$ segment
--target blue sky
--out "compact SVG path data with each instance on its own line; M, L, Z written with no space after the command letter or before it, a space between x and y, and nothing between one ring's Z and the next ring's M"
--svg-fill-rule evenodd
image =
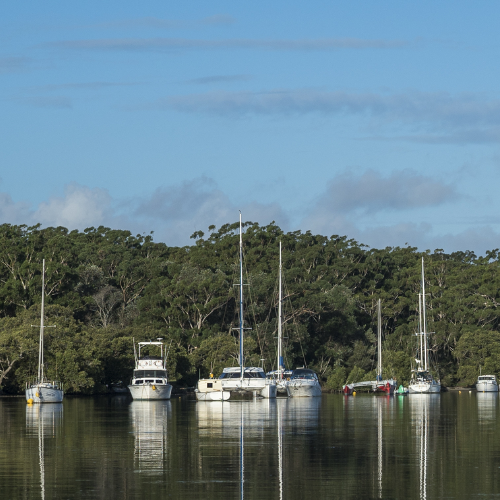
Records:
M3 3L0 12L0 223L56 225L79 229L101 225L144 233L154 232L154 239L172 245L186 245L192 232L236 221L240 209L244 219L266 224L274 220L285 230L308 230L325 235L344 234L372 247L412 245L420 249L473 250L477 253L500 247L499 206L500 156L499 33L500 4L492 1L352 2L242 2L88 1L83 3L52 1Z

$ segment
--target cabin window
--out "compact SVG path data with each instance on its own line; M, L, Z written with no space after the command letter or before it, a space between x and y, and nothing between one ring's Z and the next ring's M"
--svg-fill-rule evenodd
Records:
M163 382L163 380L159 379L161 380L156 380L157 385L158 384L162 384Z
M207 388L213 388L213 383L209 382L208 384L207 382Z
M166 378L167 374L165 370L134 370L134 376L137 378L155 377L159 377Z
M136 380L135 383L136 385L143 384L143 381L141 380Z

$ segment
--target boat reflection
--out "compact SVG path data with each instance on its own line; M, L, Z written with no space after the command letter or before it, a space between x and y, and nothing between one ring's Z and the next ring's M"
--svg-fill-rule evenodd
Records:
M479 391L476 395L478 412L478 417L479 423L484 423L496 420L496 410L498 402L498 392L489 392L479 393Z
M63 404L49 404L39 405L26 404L26 423L27 435L31 437L38 437L38 455L40 478L40 495L43 500L45 499L45 438L52 438L57 436L61 432L62 426Z
M440 394L412 394L409 399L411 411L412 423L417 440L417 454L419 466L419 498L422 500L427 500L427 480L428 464L429 442L429 432L431 428L431 418L439 418Z
M134 400L130 405L129 412L135 438L134 453L134 468L138 471L153 475L163 473L165 466L165 461L167 450L167 434L168 424L171 413L171 403L169 400L147 401Z

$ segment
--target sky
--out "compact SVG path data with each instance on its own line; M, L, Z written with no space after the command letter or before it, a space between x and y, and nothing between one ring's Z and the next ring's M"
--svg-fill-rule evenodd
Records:
M104 226L148 235L171 246L192 244L191 234L237 221L240 209L244 220L266 225L274 220L284 231L309 230L315 234L347 236L373 248L413 245L420 250L473 251L477 254L500 247L500 39L498 2L430 1L339 1L255 2L99 1L73 2L51 1L2 2L0 12L0 223L67 227L73 229Z

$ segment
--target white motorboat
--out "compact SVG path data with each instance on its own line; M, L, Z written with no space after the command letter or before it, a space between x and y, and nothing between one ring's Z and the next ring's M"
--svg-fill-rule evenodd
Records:
M412 377L408 388L410 394L420 393L419 394L439 393L441 390L441 385L439 380L435 380L429 370L429 361L427 339L426 311L425 292L424 265L424 259L422 258L422 278L421 286L422 292L419 296L419 330L421 331L415 334L420 338L418 359L416 359L417 367L412 372Z
M498 392L498 383L495 375L479 375L478 379L476 383L476 388L477 392Z
M138 342L138 351L136 351L135 342L134 347L135 367L131 383L128 388L134 400L167 400L171 398L172 386L168 382L166 366L166 358L164 358L164 346L160 339L156 342ZM148 355L141 356L141 351L146 347L149 351L151 346L159 347L160 351L160 357Z
M290 379L287 383L287 392L289 397L310 397L321 396L322 393L320 384L317 375L312 369L300 368L292 371Z
M235 394L252 394L254 397L259 396L265 398L276 398L277 390L276 382L271 379L266 379L265 373L262 367L245 367L244 363L243 344L244 324L243 293L243 255L242 226L241 211L239 220L240 224L239 253L240 273L239 314L239 366L224 368L223 372L219 378L222 383L222 387L223 391L228 391Z
M61 382L57 381L50 381L45 378L44 371L44 328L55 328L56 325L44 326L44 306L45 284L45 259L43 259L42 268L42 292L41 313L40 328L39 351L38 375L36 380L26 385L25 394L27 403L58 403L62 402L64 395L63 386Z
M207 378L209 379L200 379L195 390L196 397L198 401L227 401L230 397L230 391L224 391L222 385L222 379Z

